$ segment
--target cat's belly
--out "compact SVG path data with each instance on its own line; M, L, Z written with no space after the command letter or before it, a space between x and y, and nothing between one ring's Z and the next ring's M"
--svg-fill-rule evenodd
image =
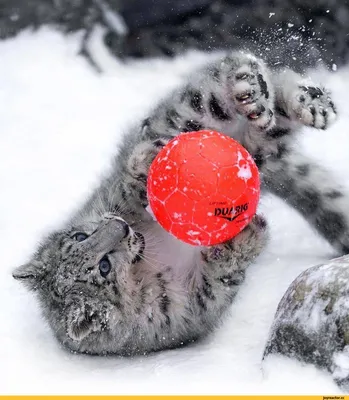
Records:
M189 245L179 240L164 230L155 220L150 222L144 223L134 228L142 233L145 239L145 243L144 258L151 264L158 268L169 266L173 267L174 271L180 274L196 266L198 261L201 259L200 251L203 247Z

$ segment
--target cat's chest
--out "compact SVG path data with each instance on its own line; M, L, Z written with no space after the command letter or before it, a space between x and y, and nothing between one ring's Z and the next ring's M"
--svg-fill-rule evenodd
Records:
M149 264L153 264L154 268L162 269L162 267L170 266L179 273L187 271L195 266L200 256L200 247L187 244L179 240L164 230L156 221L150 221L133 227L141 233L142 233L145 239L144 259L148 261Z
M206 114L204 123L205 125L205 129L212 129L231 137L232 138L241 143L243 139L244 135L248 129L248 124L246 118L238 114L234 114L231 120L225 121L218 121L210 116Z

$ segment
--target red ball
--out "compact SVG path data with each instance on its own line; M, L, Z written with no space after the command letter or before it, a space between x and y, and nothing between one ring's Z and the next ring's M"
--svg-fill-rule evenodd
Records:
M160 151L150 167L147 184L149 205L155 217L161 226L180 240L190 244L208 246L224 242L238 234L251 220L256 211L260 193L260 182L258 169L251 156L243 146L229 137L214 131L203 131L183 133L172 140Z

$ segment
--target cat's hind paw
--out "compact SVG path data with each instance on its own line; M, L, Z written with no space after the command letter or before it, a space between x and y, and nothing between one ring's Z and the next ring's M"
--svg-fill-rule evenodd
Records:
M260 129L270 129L274 123L273 100L273 93L270 92L271 88L267 78L265 74L263 66L256 61L251 61L238 68L234 74L233 79L234 83L232 91L233 97L237 111L247 117L251 124Z
M221 244L208 247L205 249L204 254L206 260L212 262L216 262L220 263L225 262L230 262L230 260L235 259L243 263L244 265L250 263L255 257L259 255L262 250L265 246L269 237L267 223L264 217L260 215L255 215L250 223L235 237Z

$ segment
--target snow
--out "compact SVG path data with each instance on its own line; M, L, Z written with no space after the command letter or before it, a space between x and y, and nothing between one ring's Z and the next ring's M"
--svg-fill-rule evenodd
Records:
M245 166L240 167L238 172L237 175L239 177L242 179L247 180L251 178L252 177L252 173L250 167L247 165L243 165Z
M345 346L343 350L340 352L334 354L333 359L335 366L335 368L333 374L336 379L345 379L349 374L349 355L348 346Z
M192 53L172 61L157 60L123 64L111 58L95 39L92 44L105 72L102 76L92 70L85 60L76 56L78 49L78 35L65 37L51 30L41 30L35 34L27 32L16 38L0 43L0 75L2 79L0 87L0 185L1 189L0 236L1 243L0 296L1 311L0 328L0 392L5 394L178 394L182 393L201 394L307 394L340 393L327 373L285 358L273 356L262 365L261 360L263 350L278 302L291 282L300 272L333 256L333 249L314 233L298 214L276 198L269 196L262 199L259 210L267 216L271 230L271 242L264 254L249 270L246 282L232 308L231 315L217 332L202 342L187 348L132 359L113 357L94 357L71 354L62 349L41 317L36 299L10 276L13 268L27 261L42 236L65 221L97 183L102 173L106 171L120 135L152 106L154 102L176 85L187 72L207 58L204 54ZM331 87L341 115L340 120L327 132L305 129L300 145L308 153L332 169L338 179L348 187L349 113L346 102L349 85L349 71L348 67L333 74L318 72Z
M110 28L116 33L122 35L124 35L128 33L128 29L122 17L117 13L111 10L107 3L101 0L96 0L96 2L99 6L104 16L104 19Z
M191 230L187 231L187 234L191 236L196 236L200 234L200 232Z

